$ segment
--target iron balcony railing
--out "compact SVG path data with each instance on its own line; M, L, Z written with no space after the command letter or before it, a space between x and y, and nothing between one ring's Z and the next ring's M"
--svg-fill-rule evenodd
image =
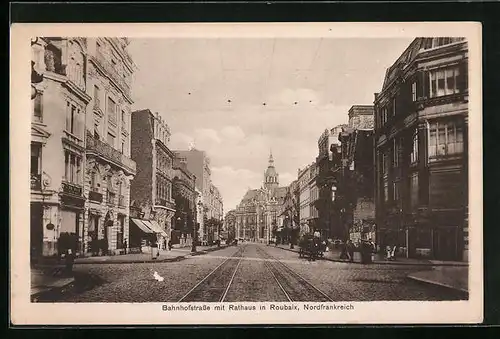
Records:
M86 145L87 151L92 151L105 158L106 159L114 162L118 165L129 171L130 173L135 174L136 172L136 163L131 159L126 156L108 144L93 137L91 133L87 130L86 137Z
M80 185L68 182L62 182L62 189L63 193L72 195L77 196L81 196L82 194L82 188Z

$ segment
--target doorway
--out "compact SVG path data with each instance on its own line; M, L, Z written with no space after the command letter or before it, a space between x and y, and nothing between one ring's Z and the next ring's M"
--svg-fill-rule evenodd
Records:
M31 255L31 259L37 258L43 255L43 207L41 203L32 203L30 206L30 241Z
M457 240L458 233L457 231L457 227L442 227L434 230L433 243L435 258L439 260L457 260L458 247Z

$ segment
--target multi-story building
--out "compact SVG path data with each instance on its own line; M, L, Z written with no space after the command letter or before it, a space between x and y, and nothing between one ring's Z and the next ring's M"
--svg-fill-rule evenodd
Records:
M31 181L31 245L32 260L42 256L50 256L60 254L70 249L79 254L84 254L86 245L86 222L84 185L85 181L85 118L87 106L92 99L87 93L88 79L86 72L87 40L82 38L39 38L32 41L32 53L33 69L43 76L43 81L33 85L36 89L32 104L30 177Z
M309 218L307 221L307 226L304 231L310 232L315 229L318 219L318 211L316 207L316 202L319 198L319 189L317 184L318 168L315 162L310 164L309 173L309 179L308 183L309 189Z
M408 257L425 256L440 259L467 259L468 219L468 145L467 141L468 121L468 47L465 38L416 38L387 71L381 92L375 94L376 182L376 215L379 243L384 246L388 244L401 246Z
M149 109L145 109L132 112L131 144L132 158L137 164L137 174L131 186L132 206L136 209L141 209L142 219L146 221L147 225L152 225L157 237L158 242L162 248L172 237L172 219L175 213L175 203L172 192L174 173L173 164L175 155L168 147L171 133L168 125L158 113L153 114Z
M191 246L193 240L196 241L198 239L193 239L193 231L195 231L197 227L197 194L195 186L196 177L188 170L185 158L176 157L174 161L174 166L173 195L175 202L175 206L176 210L175 215L175 226L172 232L172 245L182 247Z
M322 134L318 140L318 156L316 162L318 169L317 179L318 193L318 198L315 202L315 206L318 211L318 217L315 229L325 238L337 238L342 237L342 231L338 223L334 222L335 218L332 214L334 212L332 204L332 192L335 188L334 170L332 167L332 161L333 157L332 148L338 146L340 143L338 139L339 134L342 128L346 127L346 125L338 125L330 130L326 129Z
M196 199L196 212L197 232L197 242L199 243L203 242L203 239L205 239L204 227L205 215L204 208L203 195L201 191L195 185Z
M311 212L310 205L310 164L303 169L299 169L297 181L298 183L300 211L299 209L300 226L299 237L309 232L309 228L308 223L311 217L310 212Z
M286 191L281 203L279 218L282 226L279 236L284 243L288 243L292 245L296 244L300 235L301 225L300 211L303 209L308 211L308 204L304 205L301 205L300 196L300 184L299 180L294 180L290 185L286 187ZM305 182L303 175L301 179ZM307 172L308 168L306 167L305 171Z
M267 242L271 239L273 230L278 230L278 217L279 207L281 206L288 187L279 187L279 176L275 168L272 154L270 154L268 167L264 173L264 179L262 187L258 189L249 189L241 200L236 209L236 221L237 237L243 239L250 239L254 241Z
M337 172L336 178L338 183L334 200L334 207L339 217L338 223L344 226L345 236L356 242L362 239L376 241L375 230L375 209L373 180L374 176L373 155L374 145L373 141L374 107L369 105L353 105L349 111L349 125L340 132L339 139L341 143L341 170Z
M85 212L86 216L86 231L84 235L87 242L92 245L87 249L95 253L102 247L112 253L120 251L128 239L129 233L129 210L131 181L136 173L136 163L131 159L130 148L130 108L133 103L131 96L130 84L132 75L136 68L127 50L129 42L124 38L94 38L88 39L87 94L92 97L92 103L88 106L86 124L86 163L84 193L87 199Z
M226 231L227 235L227 241L229 242L235 239L236 237L236 212L235 210L231 210L226 213L224 220L224 227Z
M213 228L215 227L210 226L216 223L221 223L223 219L223 199L217 187L212 183L211 178L210 159L204 151L193 148L187 150L175 150L176 154L186 162L188 170L196 176L196 188L202 193L203 213L203 222L200 226L200 241L205 243L216 240L219 227Z

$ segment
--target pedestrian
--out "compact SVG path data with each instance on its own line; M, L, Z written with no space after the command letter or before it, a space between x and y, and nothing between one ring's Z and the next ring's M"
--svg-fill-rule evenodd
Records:
M74 261L74 255L71 248L67 250L67 254L65 257L65 273L69 276L72 272Z
M347 253L349 261L352 262L354 261L354 246L353 242L349 239L348 241L347 239Z
M168 250L171 251L172 247L172 242L170 238L168 241Z
M127 244L128 246L126 238L123 242L124 255L125 254L127 254Z

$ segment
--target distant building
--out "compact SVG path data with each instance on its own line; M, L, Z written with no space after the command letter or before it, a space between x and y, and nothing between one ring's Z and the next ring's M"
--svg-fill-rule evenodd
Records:
M172 236L171 240L173 245L179 245L180 247L191 246L193 240L193 230L195 230L197 226L197 207L196 203L198 194L195 185L196 177L188 169L184 158L175 157L174 162L174 167L173 192L172 192L175 204L174 227L172 231Z
M141 210L142 216L140 223L145 221L147 226L152 226L152 230L156 233L158 243L163 247L172 237L172 219L175 213L175 203L172 192L173 179L174 175L173 165L175 154L169 149L170 131L168 124L164 121L158 113L154 114L148 109L132 112L132 128L131 139L132 157L137 164L137 174L131 186L131 205L135 208ZM136 222L135 217L132 222Z
M310 166L309 171L309 178L308 182L309 190L309 218L307 221L307 227L304 228L304 233L309 233L317 227L318 219L319 216L317 206L316 208L316 203L319 198L319 189L317 183L318 171L318 167L314 161Z
M299 199L299 203L300 209L299 213L300 221L300 226L299 237L309 232L309 226L308 224L311 217L310 198L310 166L308 165L303 169L298 171L298 175L297 182L298 180Z
M468 240L468 108L468 47L465 38L444 38L418 38L413 41L392 66L387 69L381 93L375 94L375 113L376 215L379 243L383 245L398 245L408 257L428 257L438 259L467 260Z
M258 189L249 189L241 200L236 209L236 233L238 238L249 239L256 241L266 242L270 240L273 235L273 232L277 232L278 228L278 210L286 194L287 187L279 187L279 176L275 168L272 154L270 154L268 167L264 173L264 178L262 187Z

